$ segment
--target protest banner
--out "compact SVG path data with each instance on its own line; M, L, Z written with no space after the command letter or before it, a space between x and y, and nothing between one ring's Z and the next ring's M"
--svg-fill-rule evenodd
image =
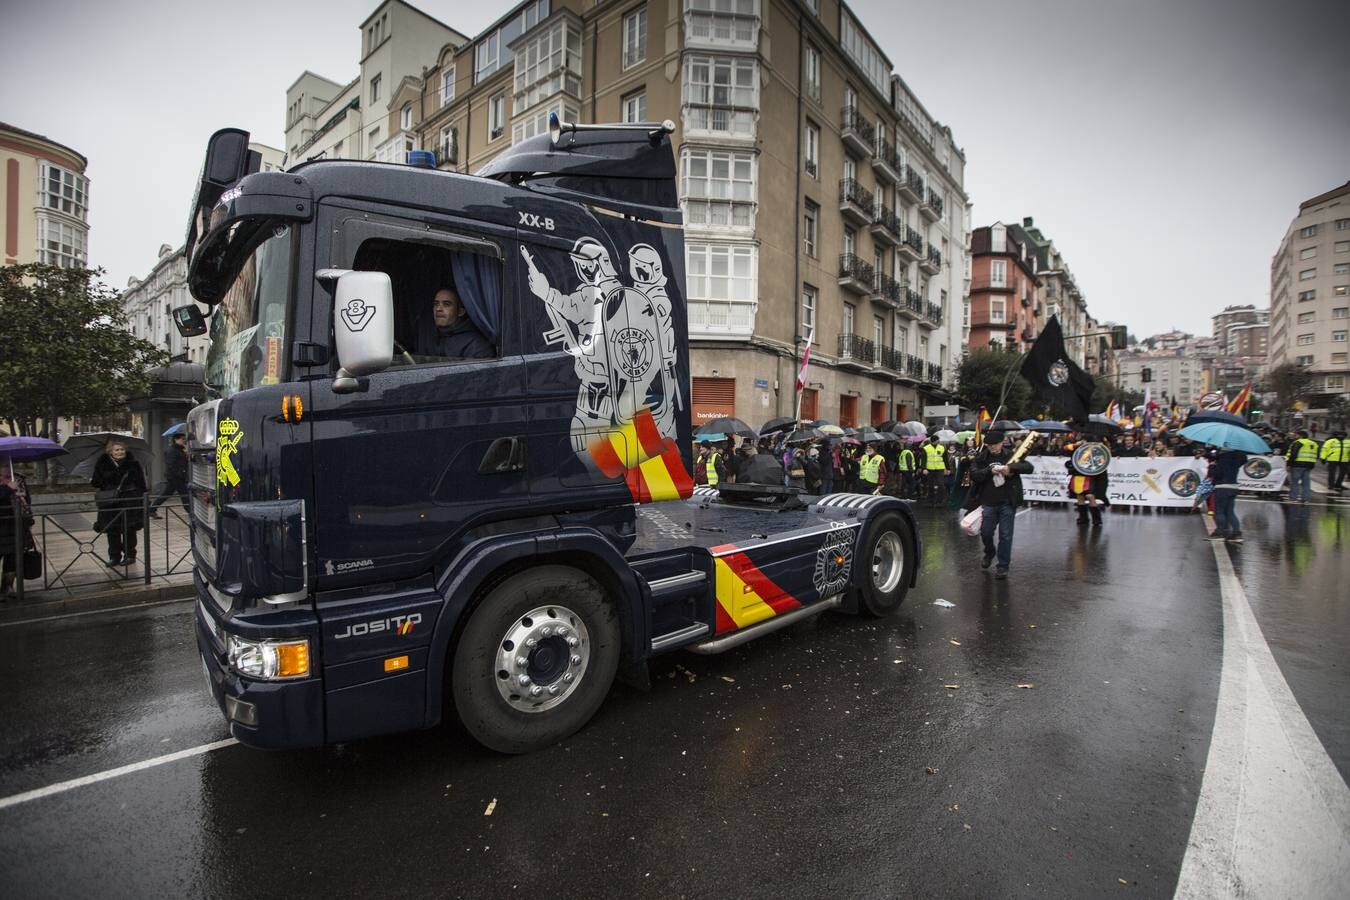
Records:
M1190 457L1120 457L1112 459L1108 468L1109 482L1108 497L1111 504L1173 508L1190 507L1207 468L1207 462ZM1069 471L1064 467L1068 457L1031 456L1027 460L1035 467L1032 474L1022 476L1024 495L1028 501L1071 503L1068 491ZM1284 459L1277 456L1252 456L1239 475L1239 490L1266 492L1281 490L1285 479Z

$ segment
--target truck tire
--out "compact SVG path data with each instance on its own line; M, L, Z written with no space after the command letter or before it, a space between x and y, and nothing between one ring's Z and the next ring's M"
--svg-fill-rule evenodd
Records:
M498 752L516 754L542 749L574 733L589 721L604 700L615 677L620 655L620 626L616 611L602 588L587 574L566 566L542 566L511 575L491 589L474 610L458 642L452 663L451 692L458 716L468 732L483 745Z
M879 617L891 614L899 608L906 596L911 579L909 568L913 563L913 551L914 543L911 525L905 517L895 512L886 512L876 516L869 522L868 529L855 570L856 588L859 598L858 611Z

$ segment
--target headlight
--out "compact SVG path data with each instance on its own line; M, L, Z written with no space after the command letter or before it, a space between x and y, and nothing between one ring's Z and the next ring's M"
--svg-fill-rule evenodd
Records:
M228 660L231 668L243 675L261 680L278 680L303 677L309 674L309 649L307 640L283 642L263 641L251 641L232 635L228 639Z

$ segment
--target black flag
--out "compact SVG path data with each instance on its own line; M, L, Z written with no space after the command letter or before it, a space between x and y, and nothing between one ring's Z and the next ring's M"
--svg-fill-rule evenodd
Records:
M1094 379L1068 358L1058 317L1051 317L1023 361L1020 373L1029 383L1035 396L1051 404L1074 421L1087 423L1094 389Z

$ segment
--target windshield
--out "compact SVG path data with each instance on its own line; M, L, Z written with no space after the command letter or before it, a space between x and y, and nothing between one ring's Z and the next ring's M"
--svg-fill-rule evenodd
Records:
M258 386L278 383L283 373L288 303L291 288L292 230L288 225L277 228L247 259L215 310L210 323L210 343L206 366L206 381L224 397Z

